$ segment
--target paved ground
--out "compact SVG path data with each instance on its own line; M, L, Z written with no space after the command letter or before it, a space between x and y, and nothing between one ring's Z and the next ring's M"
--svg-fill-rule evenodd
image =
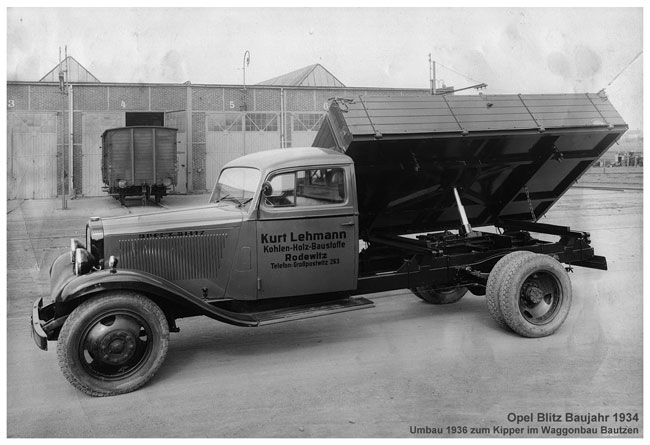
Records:
M578 187L589 187L606 188L616 190L626 189L627 190L643 190L643 167L592 167L578 182Z
M581 189L572 189L542 222L570 225L573 229L590 230L597 253L608 257L610 270L606 272L577 268L572 276L575 303L564 327L553 336L542 339L525 339L500 329L490 318L483 298L469 295L454 306L429 306L406 291L372 295L376 308L255 329L236 328L203 318L179 320L180 334L172 334L168 356L156 378L136 393L110 398L89 398L69 385L57 368L55 347L44 353L35 347L28 332L32 300L49 292L48 267L56 255L66 250L71 236L82 237L88 215L104 216L158 210L130 201L126 209L110 198L69 200L69 210L60 210L61 200L9 202L7 210L7 335L7 436L12 437L451 437L535 436L554 437L566 434L588 437L612 434L627 437L625 428L638 428L636 438L642 436L642 192ZM165 199L168 206L174 207L207 201L207 195ZM606 420L567 422L566 414L609 416ZM539 418L540 413L561 416L562 422ZM622 423L614 420L613 413L631 413ZM596 435L579 430L597 427Z

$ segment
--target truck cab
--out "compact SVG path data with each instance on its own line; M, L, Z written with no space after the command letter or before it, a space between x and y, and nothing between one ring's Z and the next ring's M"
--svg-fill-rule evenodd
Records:
M353 161L348 156L334 151L317 148L297 148L265 151L245 156L224 166L209 202L222 206L234 206L243 209L243 217L233 273L225 296L238 299L263 299L323 293L322 278L328 276L327 292L349 291L356 288L358 257L358 215Z

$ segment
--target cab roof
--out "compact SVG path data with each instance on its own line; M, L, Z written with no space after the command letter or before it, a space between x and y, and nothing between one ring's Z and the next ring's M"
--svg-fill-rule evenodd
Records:
M312 147L306 147L302 148L292 148L268 150L245 155L227 163L223 168L240 167L251 167L256 168L262 171L267 171L282 168L291 168L305 166L321 165L325 164L330 165L347 165L353 163L352 159L346 155L336 151L328 149Z

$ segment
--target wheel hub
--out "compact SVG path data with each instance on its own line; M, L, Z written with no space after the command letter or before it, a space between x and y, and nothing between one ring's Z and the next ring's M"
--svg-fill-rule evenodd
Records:
M98 345L99 355L105 362L116 365L121 364L127 361L132 357L135 350L136 341L131 332L123 331L117 331L110 333L103 338Z
M541 302L544 298L544 294L543 290L539 287L537 283L533 282L534 283L526 283L524 286L523 293L526 300L533 304L537 304Z
M556 282L550 274L544 274L536 273L527 279L521 288L520 301L519 307L522 314L529 322L538 324L542 323L546 323L554 317L561 302L561 296Z
M126 317L119 317L109 317L98 322L89 332L85 341L85 348L96 361L115 366L126 364L134 357L138 349L137 346L140 341L140 327L136 321Z

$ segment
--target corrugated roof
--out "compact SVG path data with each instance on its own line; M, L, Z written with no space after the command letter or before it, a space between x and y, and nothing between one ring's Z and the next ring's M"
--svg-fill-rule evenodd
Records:
M58 64L49 72L45 76L38 81L41 82L59 82L59 72L62 70L68 69L68 75L67 79L69 82L80 83L84 82L95 83L100 83L99 79L98 79L71 56L68 57Z
M622 118L607 99L596 94L527 94L525 95L471 95L406 97L360 96L357 100L344 104L347 108L345 120L351 134L356 136L382 134L385 140L388 134L398 135L455 132L473 132L527 130L537 130L543 131L555 128L605 127L609 125L620 126L626 125Z
M345 85L340 81L329 71L319 64L314 64L277 77L259 83L256 85L281 86L314 86L337 87L345 87Z

